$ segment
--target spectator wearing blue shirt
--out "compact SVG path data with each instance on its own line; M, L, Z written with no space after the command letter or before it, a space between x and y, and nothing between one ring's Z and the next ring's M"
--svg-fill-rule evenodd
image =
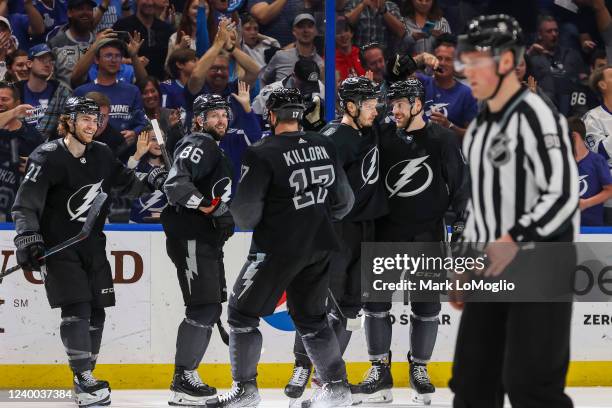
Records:
M253 112L246 112L242 105L230 95L238 93L238 80L230 81L229 76L230 57L234 58L237 64L243 68L244 74L241 79L252 87L261 68L253 59L236 46L237 42L237 36L235 29L231 31L231 20L224 20L220 23L218 32L212 45L196 64L188 81L185 93L188 111L186 125L191 126L191 107L196 97L202 94L217 94L227 98L231 106L234 116L228 127L241 129L246 127L251 120L251 116L256 120Z
M579 181L579 191L580 197L579 206L581 210L581 226L604 226L604 202L612 197L612 178L606 161L601 155L588 150L585 143L586 131L585 125L579 117L575 116L568 118L568 125L572 133L575 149L574 147L575 157L578 165Z
M38 41L35 39L44 40L45 27L43 17L34 5L32 0L23 0L23 7L24 9L22 13L13 13L8 15L8 19L12 28L13 35L17 38L20 49L27 50ZM36 41L30 41L31 36Z
M120 131L128 145L135 145L136 137L143 129L146 124L146 120L142 105L141 94L137 87L133 85L117 81L117 74L120 69L122 59L125 54L125 44L120 40L109 38L100 42L96 49L95 60L99 67L98 78L92 83L88 83L75 89L74 96L83 96L89 92L96 91L104 94L111 100L109 124L114 128Z
M23 103L33 106L31 114L26 117L25 121L28 125L35 126L46 138L50 138L55 135L60 115L63 114L65 104L67 100L72 94L71 90L56 80L48 80L53 71L54 57L50 48L45 44L38 44L29 49L28 56L28 65L30 70L28 79L18 82L16 86L19 90Z
M186 109L185 91L185 86L191 76L197 60L195 51L189 48L181 48L174 51L170 56L168 60L168 68L171 78L165 81L160 84L162 100L161 106L166 108L175 109Z
M244 118L240 123L240 127L229 127L225 135L221 140L219 146L231 160L233 167L232 193L234 192L238 184L241 171L241 167L242 159L247 148L261 138L262 134L258 119L251 107L250 98L250 88L247 83L239 81L237 93L231 93L231 101L238 103L245 114Z
M469 87L459 82L455 78L454 64L456 39L449 35L441 35L433 52L439 63L433 77L417 74L418 79L422 82L425 88L425 114L428 119L446 128L452 129L458 136L462 138L469 124L476 116L478 112L478 105L476 100L473 96Z
M117 42L129 59L122 58L120 68L116 75L116 81L132 84L144 80L148 75L143 62L143 57L138 57L138 50L143 42L138 32L134 32L134 36L130 36L129 42L127 45L122 41ZM96 61L96 55L102 43L106 43L113 40L117 41L116 33L108 29L98 35L93 45L75 65L70 78L71 85L75 88L83 83L95 81L98 76L99 67ZM127 63L129 60L131 64Z
M65 25L68 21L67 0L38 0L35 5L37 9L42 16L45 28L45 35L58 26Z

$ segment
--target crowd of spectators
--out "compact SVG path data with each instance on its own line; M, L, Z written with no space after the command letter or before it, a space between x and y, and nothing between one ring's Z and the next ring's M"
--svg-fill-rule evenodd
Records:
M233 113L228 134L221 145L239 170L241 157L246 147L267 134L265 102L271 91L279 86L299 88L308 103L303 127L317 131L324 125L324 66L331 56L323 56L325 29L324 0L0 0L0 218L10 221L10 207L23 174L25 157L41 142L58 137L57 124L65 102L70 95L89 96L101 106L102 116L96 139L109 145L118 158L134 169L146 170L151 166L163 166L158 143L150 130L150 120L157 118L170 151L190 127L192 101L202 93L216 93L230 100ZM426 88L425 118L453 130L460 140L479 110L456 60L456 36L465 30L466 22L480 14L507 13L517 18L525 32L526 51L516 71L527 87L540 96L557 111L568 117L580 170L581 208L592 215L583 217L583 225L612 225L612 191L610 173L612 163L612 73L612 0L356 0L336 0L335 66L337 82L354 75L368 75L385 92L396 68L406 63L405 56L411 55L420 67L416 75ZM145 198L134 204L115 196L110 221L154 222L166 202L162 196Z

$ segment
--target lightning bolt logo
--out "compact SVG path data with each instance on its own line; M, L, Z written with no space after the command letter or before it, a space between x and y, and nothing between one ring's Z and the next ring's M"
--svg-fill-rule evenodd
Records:
M433 172L430 166L424 161L430 156L429 155L399 162L390 168L385 179L385 182L387 189L390 193L390 198L396 195L399 197L408 197L416 195L428 188L433 179ZM402 191L406 185L407 185L413 180L413 176L422 168L426 169L428 173L426 181L421 186L414 190L410 191ZM399 172L399 177L391 187L389 180L396 171L395 169L403 165L403 167Z
M588 188L588 183L586 179L589 176L587 175L581 175L583 176L579 176L579 196L581 197L587 192Z
M258 267L265 258L266 253L257 253L255 259L245 266L246 269L242 275L243 284L243 288L238 298L239 299L244 295L253 284L253 280L255 276L258 271Z
M231 197L231 189L232 183L230 177L224 177L216 182L213 186L211 192L213 197L220 197L223 202L228 202ZM223 193L220 195L218 189L223 188ZM225 185L222 184L225 183Z
M86 185L82 187L69 198L67 204L67 210L71 218L70 220L72 221L76 220L80 222L84 222L85 218L84 216L91 206L93 201L100 191L102 191L101 186L104 180L102 180L95 184ZM72 200L80 196L82 191L88 189L82 198L83 202L75 211L72 211L71 206Z
M186 266L185 273L189 292L191 295L191 281L194 280L194 275L198 275L197 267L196 248L196 240L187 240L187 249Z
M364 157L362 164L362 178L364 182L362 188L367 184L370 185L376 183L379 177L378 164L379 151L377 146L374 146Z
M155 204L157 204L161 200L164 195L164 193L158 190L157 190L153 192L145 203L141 202L142 208L140 212L141 213L142 213L150 208Z

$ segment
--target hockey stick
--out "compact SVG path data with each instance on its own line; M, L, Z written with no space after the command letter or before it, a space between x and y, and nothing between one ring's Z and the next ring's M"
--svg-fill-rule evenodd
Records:
M44 255L37 259L40 261L75 244L88 238L94 225L107 198L107 194L101 191L94 199L90 208L88 214L81 230L78 234L67 240L47 250ZM20 265L16 265L0 273L0 285L3 278L22 268Z
M216 324L221 338L224 344L228 346L229 346L229 335L223 325L221 321L221 319L219 319Z
M163 160L167 171L169 171L172 166L172 162L166 149L166 142L159 126L157 119L153 119L151 122L152 128L155 135L161 151Z
M339 304L332 292L331 288L328 288L328 294L334 306L342 318L346 320L346 330L353 331L355 331L361 329L361 323L358 325L352 322L359 320L356 318L349 318L343 313L342 309Z
M152 128L155 135L160 148L166 169L169 171L172 166L172 162L168 153L166 149L166 142L159 126L157 119L153 119L151 122ZM229 346L229 336L220 319L219 319L216 324L221 338L223 343Z

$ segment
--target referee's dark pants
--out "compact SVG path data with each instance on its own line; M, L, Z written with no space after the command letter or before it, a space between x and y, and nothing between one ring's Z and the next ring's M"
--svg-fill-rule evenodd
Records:
M453 408L503 408L504 394L508 395L513 408L561 408L574 407L571 399L564 393L565 379L569 363L570 347L570 328L572 303L466 303L461 319L456 347L450 387L455 394Z

